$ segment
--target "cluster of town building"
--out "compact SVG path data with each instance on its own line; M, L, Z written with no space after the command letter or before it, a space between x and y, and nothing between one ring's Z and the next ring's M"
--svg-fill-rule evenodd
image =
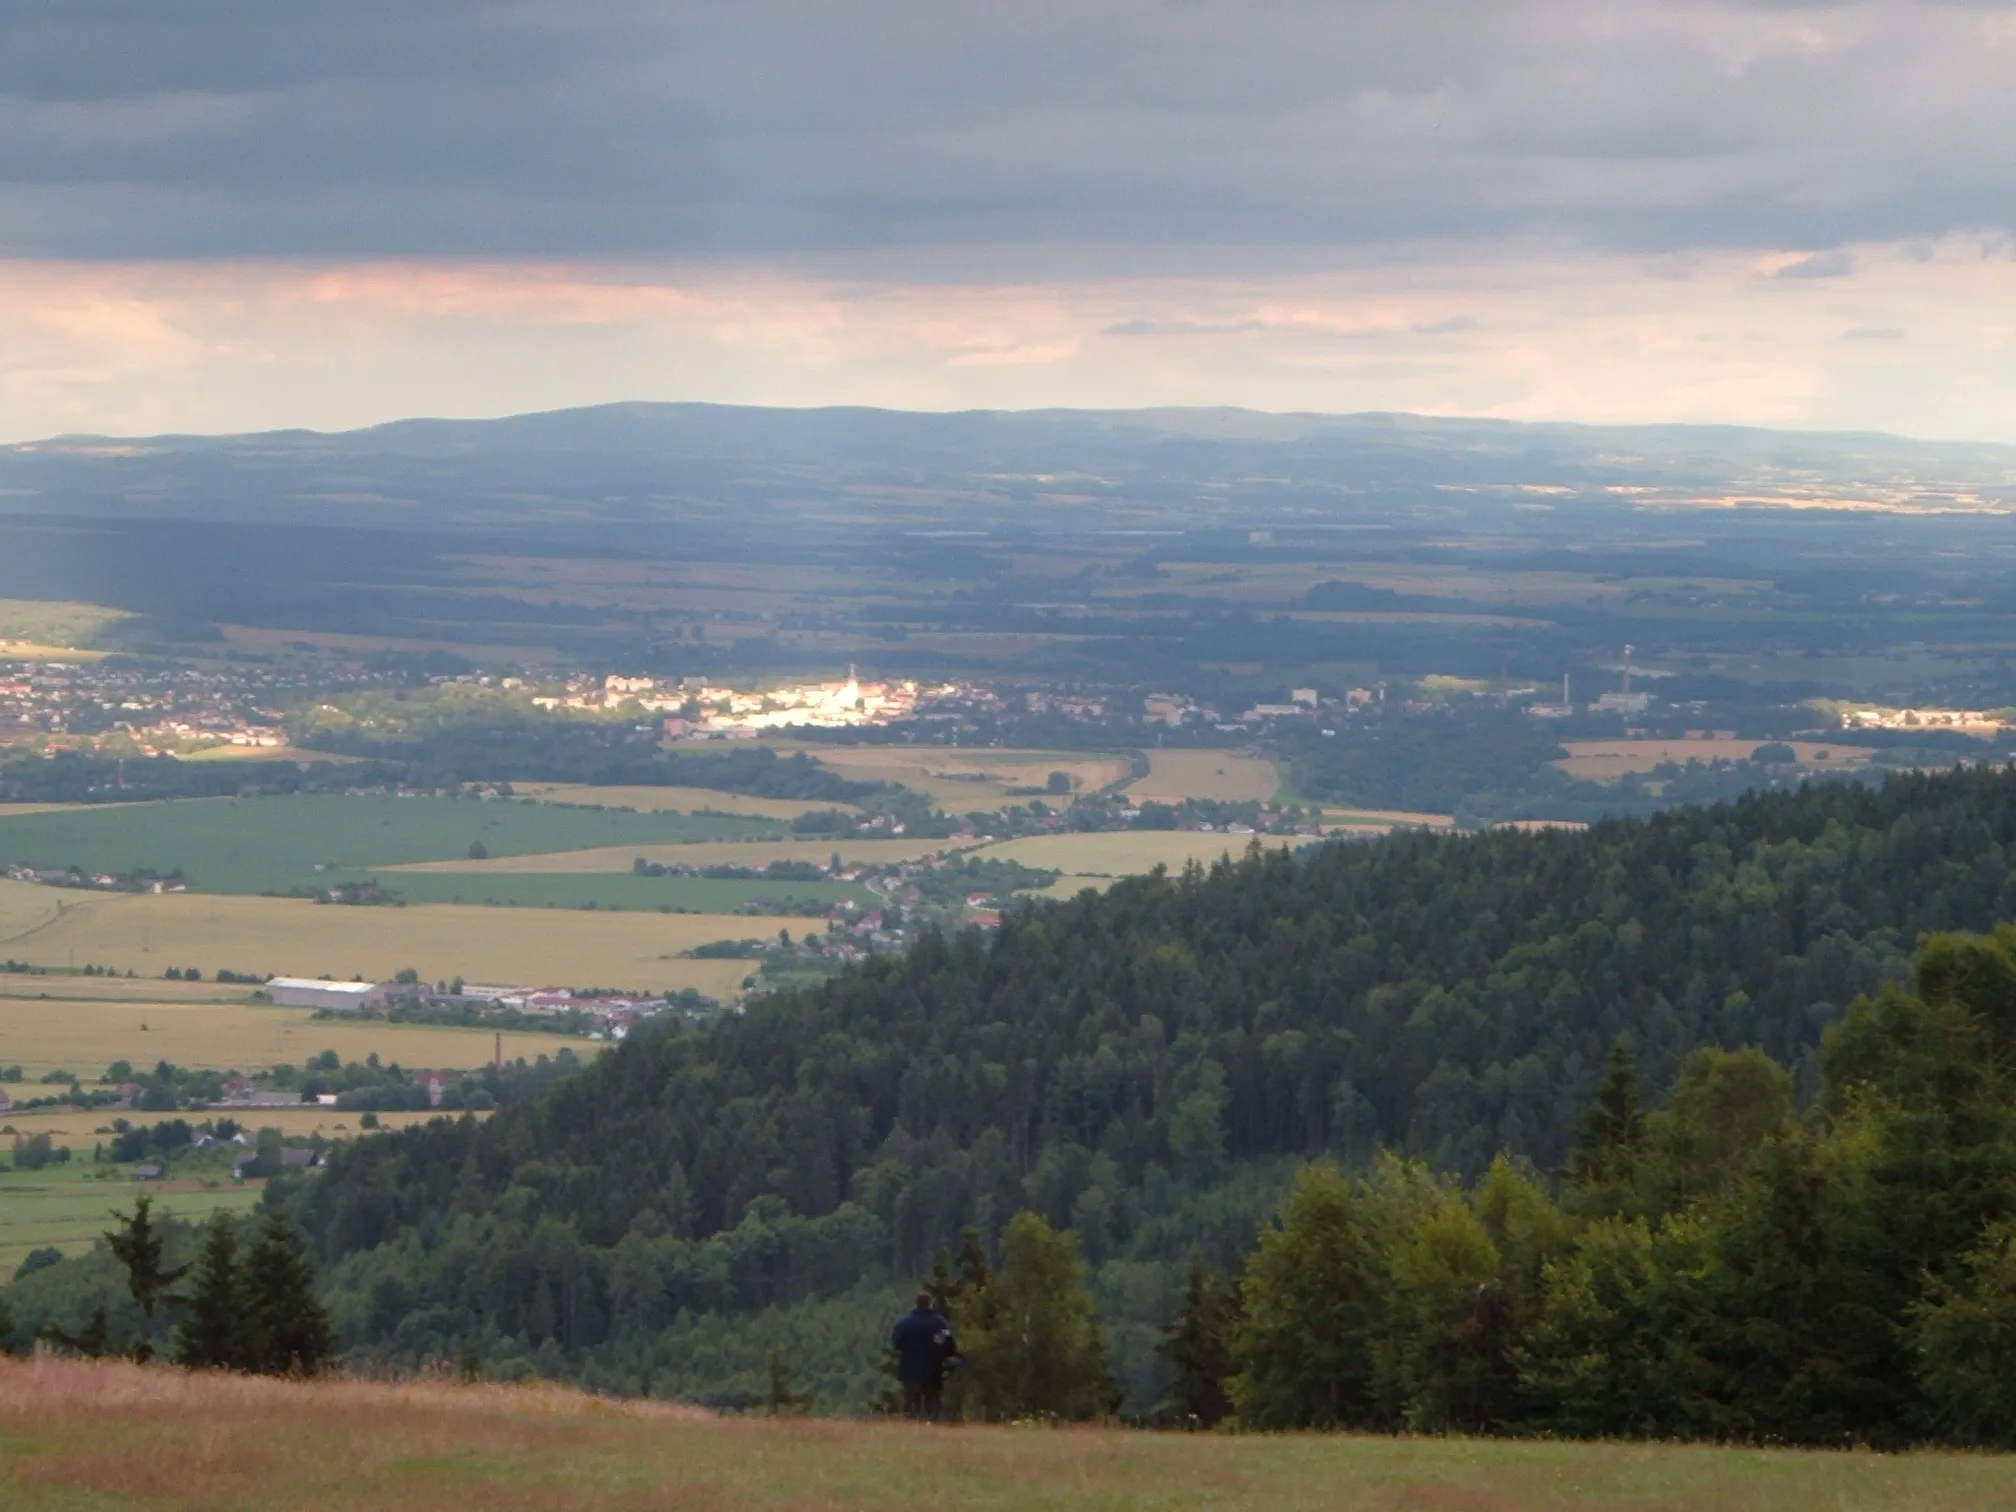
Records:
M615 674L570 679L561 691L532 695L532 704L545 709L661 715L667 738L697 740L752 737L760 732L794 727L839 728L885 724L917 715L936 701L968 699L975 691L960 684L924 687L913 681L863 681L850 669L847 679L746 689L716 684L705 676L670 679Z
M498 984L445 983L431 988L425 983L393 981L345 981L274 976L261 989L274 1004L364 1015L384 1012L401 1000L433 1006L495 1010L535 1017L578 1015L586 1022L591 1037L621 1040L639 1019L651 1017L679 1006L674 998L644 994L579 992L569 987L552 986L535 988Z
M270 750L288 744L282 725L285 707L307 695L367 688L389 682L387 675L356 669L323 669L314 674L262 663L198 668L119 660L111 662L0 661L0 740L50 747L96 746L145 757L223 747Z
M1974 735L1993 734L2006 727L2005 711L1968 710L1939 708L1915 708L1893 709L1866 707L1844 711L1845 724L1853 728L1957 730Z

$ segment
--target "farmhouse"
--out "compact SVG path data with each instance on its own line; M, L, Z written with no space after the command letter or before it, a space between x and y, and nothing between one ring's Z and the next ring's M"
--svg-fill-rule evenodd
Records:
M366 1012L383 1007L387 999L387 984L274 977L265 984L265 989L275 1005L312 1007L339 1011Z

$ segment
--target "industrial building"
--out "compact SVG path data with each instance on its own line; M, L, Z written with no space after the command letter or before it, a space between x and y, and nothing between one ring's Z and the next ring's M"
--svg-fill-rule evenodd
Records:
M358 981L340 982L327 980L274 977L265 984L265 990L275 1005L297 1006L362 1013L382 1008L387 1001L387 984Z

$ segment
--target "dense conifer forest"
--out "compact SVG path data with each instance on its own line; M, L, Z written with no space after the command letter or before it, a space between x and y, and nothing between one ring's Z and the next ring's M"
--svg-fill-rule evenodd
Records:
M2007 936L1906 996L1921 934L2016 918L2016 770L1980 769L1769 794L1576 831L1410 836L1245 858L1012 912L995 936L936 937L828 983L771 996L713 1027L639 1036L530 1105L350 1144L316 1175L279 1188L318 1259L342 1346L392 1358L465 1357L503 1374L533 1369L621 1390L752 1399L780 1344L826 1409L860 1408L879 1392L880 1341L914 1281L958 1251L994 1255L1019 1211L1073 1234L1126 1411L1148 1417L1209 1393L1179 1362L1231 1350L1239 1412L1255 1421L1782 1436L1964 1436L1916 1383L1908 1323L2000 1276L1990 1224L2016 1213L2016 1158L1997 1058ZM1736 1381L1744 1331L1799 1329L1862 1352L1825 1380L1794 1380L1797 1349L1781 1338L1776 1404L1730 1407L1711 1382L1630 1401L1585 1358L1606 1327L1617 1350L1654 1348L1665 1281L1716 1256L1724 1277L1714 1380ZM1797 1312L1834 1281L1801 1278L1848 1220L1826 1205L1882 1180L1904 1202L1927 1139L1941 1148L1924 1181L1970 1183L1946 1222L1918 1213L1911 1252L1871 1261L1870 1323L1853 1338L1831 1314ZM1311 1370L1264 1322L1317 1304L1292 1287L1316 1272L1335 1278L1360 1354ZM1223 1275L1242 1266L1245 1315L1217 1341L1165 1337L1205 1295L1231 1319ZM1938 1133L1881 1119L1934 1084L1962 1099ZM1317 1268L1269 1261L1309 1226L1350 1241ZM16 1286L17 1317L61 1296L82 1261ZM1942 1068L1918 1055L1940 1014ZM1664 1381L1679 1367L1659 1353L1639 1365Z

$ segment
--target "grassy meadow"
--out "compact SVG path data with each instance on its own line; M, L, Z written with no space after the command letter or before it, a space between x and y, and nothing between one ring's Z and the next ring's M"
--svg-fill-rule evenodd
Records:
M192 889L216 893L256 893L315 885L383 866L467 856L473 844L495 857L635 843L754 839L783 832L779 821L753 816L694 816L431 797L297 795L284 797L188 800L20 815L0 811L0 860L45 867L73 865L96 871L123 872L145 867L164 873L181 869Z
M1042 1428L929 1428L895 1423L716 1417L676 1404L598 1399L558 1388L333 1380L299 1383L39 1358L0 1364L0 1483L19 1512L176 1509L430 1509L472 1501L493 1512L594 1508L625 1512L740 1512L958 1508L981 1512L1157 1512L1172 1509L1266 1508L1281 1512L1831 1512L1950 1512L2008 1505L2016 1461L1987 1455L1823 1453L1644 1445L1308 1435L1235 1437Z
M50 967L99 965L158 979L166 967L288 975L383 979L410 965L427 978L648 989L693 987L714 996L732 988L746 971L731 962L684 959L680 953L702 943L789 928L794 935L826 927L823 917L752 918L746 915L544 910L528 916L523 910L442 904L399 908L321 905L299 899L183 894L72 893L61 916L25 935L0 940L0 953ZM39 993L58 979L16 978Z
M10 1277L32 1249L53 1247L68 1255L86 1252L111 1224L111 1210L129 1205L136 1189L155 1197L158 1209L169 1216L197 1220L220 1208L241 1214L257 1206L264 1184L260 1180L233 1185L227 1177L151 1182L140 1188L131 1180L130 1167L91 1164L89 1137L81 1142L84 1158L31 1171L0 1170L0 1281ZM39 1130L17 1119L15 1125L30 1134Z
M460 874L489 876L615 872L630 873L637 857L661 864L764 866L778 860L827 863L836 853L848 862L885 864L916 859L961 847L961 841L906 837L885 839L853 839L843 838L621 845L562 852L494 857L484 861L456 860L414 863L383 869L382 880L397 891L415 874ZM771 888L799 884L764 884Z
M825 801L765 798L698 788L671 786L592 786L583 784L522 782L513 784L514 795L546 804L607 807L653 813L663 812L690 813L705 811L790 821L808 812L846 809L852 806Z

